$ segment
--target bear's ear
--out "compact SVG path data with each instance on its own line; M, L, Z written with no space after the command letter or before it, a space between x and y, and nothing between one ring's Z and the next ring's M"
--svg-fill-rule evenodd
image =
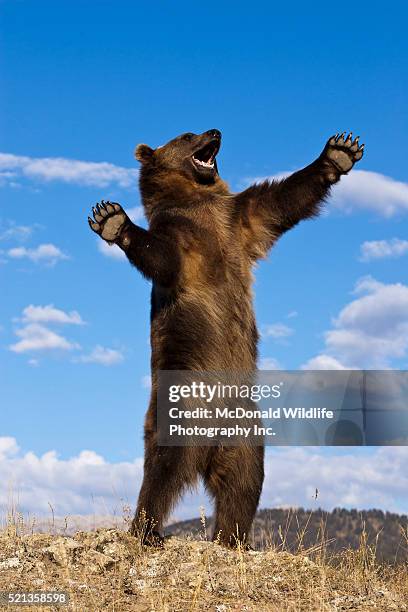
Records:
M148 161L152 156L154 152L152 148L145 144L140 144L136 147L135 152L135 158L142 163Z

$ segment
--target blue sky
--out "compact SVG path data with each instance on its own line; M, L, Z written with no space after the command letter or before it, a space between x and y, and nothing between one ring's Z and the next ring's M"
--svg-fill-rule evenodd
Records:
M29 491L59 499L55 470L74 470L64 511L86 512L89 495L101 495L101 481L112 478L134 500L139 484L143 418L149 394L145 379L149 371L149 284L112 250L103 250L85 222L91 205L102 198L120 201L142 224L133 147L141 141L156 147L184 130L198 132L217 126L224 134L219 159L220 173L236 191L255 179L295 170L315 159L331 134L350 129L366 143L366 154L356 170L335 189L323 217L303 224L282 238L270 256L257 270L255 288L257 318L262 335L260 364L291 369L302 367L408 367L408 171L406 165L407 119L407 45L405 27L408 9L398 2L388 12L378 3L345 3L340 7L318 2L273 6L269 3L204 5L195 3L62 2L0 1L0 274L3 299L0 304L0 378L2 393L0 468L3 480L15 482L25 508L38 510ZM366 481L352 483L353 470L345 471L343 488L328 493L322 505L380 505L401 510L408 508L402 482L392 492ZM306 504L321 472L312 469L301 477L303 489L294 479L291 493L265 486L264 504ZM350 463L388 465L378 450L349 450ZM341 450L302 451L312 462L332 461L335 470ZM296 449L288 452L287 466L296 459ZM408 458L403 448L393 464ZM371 498L363 494L367 484L374 490ZM179 514L198 511L187 505Z

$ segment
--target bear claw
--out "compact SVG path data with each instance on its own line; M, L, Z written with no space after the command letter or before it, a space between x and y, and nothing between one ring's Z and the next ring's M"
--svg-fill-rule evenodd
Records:
M93 231L98 232L99 228L100 228L99 224L95 222L88 216L88 222L90 226Z

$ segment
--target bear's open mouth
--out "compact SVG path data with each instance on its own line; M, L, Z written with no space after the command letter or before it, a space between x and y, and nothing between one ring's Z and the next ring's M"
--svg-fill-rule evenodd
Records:
M195 165L200 168L207 169L211 169L211 170L215 168L215 159L220 147L220 143L219 139L215 139L197 151L193 154L192 159Z

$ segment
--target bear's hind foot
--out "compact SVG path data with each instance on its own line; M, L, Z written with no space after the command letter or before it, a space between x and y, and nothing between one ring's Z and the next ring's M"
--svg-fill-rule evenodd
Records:
M163 548L164 546L164 537L157 531L149 531L149 532L145 534L142 540L142 545L145 546L156 548Z

